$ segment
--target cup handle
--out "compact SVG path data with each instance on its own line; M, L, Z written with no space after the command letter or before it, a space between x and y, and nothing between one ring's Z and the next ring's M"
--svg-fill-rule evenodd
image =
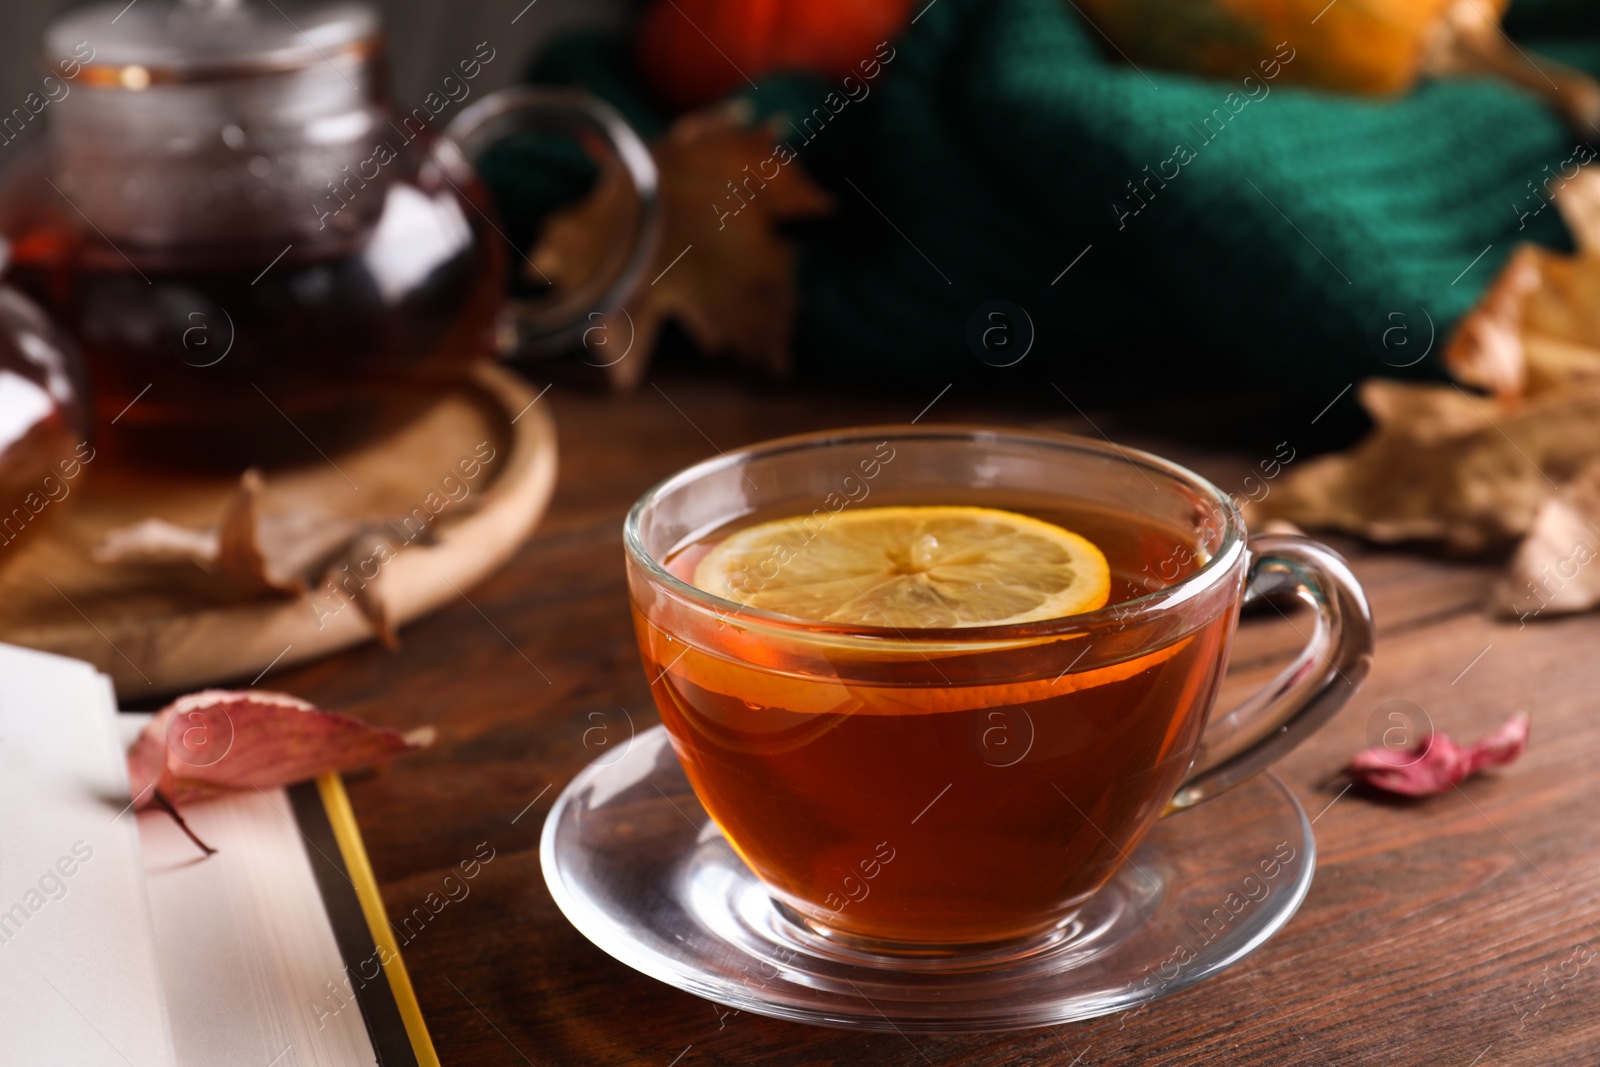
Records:
M1179 787L1164 814L1184 810L1213 797L1259 773L1315 732L1354 695L1370 669L1375 632L1365 595L1343 558L1325 545L1299 536L1267 535L1250 540L1251 559L1241 607L1291 593L1315 611L1314 628L1300 654L1264 688L1227 713L1209 721L1187 779Z
M551 133L572 136L603 169L615 169L625 177L631 196L623 212L630 239L610 246L593 276L548 298L507 300L496 326L496 346L503 357L523 352L553 353L573 343L601 317L620 306L642 278L655 252L660 226L659 181L657 169L646 145L619 112L594 96L581 90L522 86L493 92L457 115L434 145L446 167L463 160L474 165L490 145L506 136L523 133Z

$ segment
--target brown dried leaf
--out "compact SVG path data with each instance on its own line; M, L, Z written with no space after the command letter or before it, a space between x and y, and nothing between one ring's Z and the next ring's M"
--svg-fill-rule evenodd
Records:
M1592 169L1580 169L1572 178L1566 179L1553 195L1553 200L1565 221L1580 255L1586 257L1600 256L1600 174ZM1575 162L1582 168L1595 160L1593 149L1580 142L1569 162Z
M1569 257L1527 244L1518 249L1477 308L1462 320L1445 351L1445 365L1458 380L1483 388L1503 398L1541 395L1577 384L1600 382L1600 258Z
M1562 615L1588 610L1600 604L1600 568L1588 566L1600 556L1600 460L1592 461L1580 474L1540 506L1528 535L1518 547L1507 570L1492 593L1491 609L1504 616L1513 616L1525 623L1531 618Z
M1461 321L1444 354L1445 365L1456 379L1504 397L1539 394L1577 382L1600 380L1600 172L1578 169L1570 178L1559 172L1547 179L1561 182L1550 196L1569 228L1579 253L1571 257L1532 245L1519 246L1477 308ZM1581 167L1595 159L1593 150L1584 146L1563 164ZM1545 208L1544 192L1538 193L1536 214Z
M702 351L714 356L725 354L778 378L792 369L791 339L796 307L793 248L775 229L781 221L819 217L832 211L832 200L809 179L790 148L780 145L777 122L749 127L747 107L722 107L683 116L651 148L661 179L662 236L645 283L625 305L634 327L632 358L610 366L613 384L627 389L641 380L661 329L668 320L676 321ZM549 219L531 256L532 270L561 286L576 285L593 275L612 236L610 221L624 210L628 197L624 180L616 172L605 172L589 198Z
M1522 311L1528 297L1540 284L1540 251L1532 246L1522 246L1516 251L1475 308L1459 323L1443 354L1444 366L1456 380L1483 390L1503 399L1521 396L1527 391L1528 368L1522 337Z
M1278 492L1251 509L1252 522L1276 516L1308 525L1340 528L1379 541L1425 540L1472 554L1523 539L1489 601L1493 612L1522 619L1581 611L1600 605L1600 568L1588 568L1600 548L1600 174L1580 170L1557 189L1553 197L1574 235L1580 255L1567 256L1529 245L1518 248L1479 304L1459 325L1445 352L1445 367L1460 381L1493 394L1477 398L1459 386L1411 385L1373 380L1362 385L1361 399L1378 426L1353 450L1296 467Z
M290 596L300 595L348 544L363 524L354 519L308 510L265 516L261 513L262 479L258 471L250 470L242 475L239 489L226 502L215 527L198 531L156 518L108 531L92 553L97 562L123 564L167 564L187 561L223 579L239 591L253 596L268 592Z
M135 566L191 564L216 577L231 593L245 597L275 596L299 597L318 585L327 574L343 566L358 566L374 557L380 540L391 551L394 539L380 521L355 519L306 508L268 513L262 509L263 481L258 471L250 470L243 474L239 489L227 501L214 528L194 529L154 518L108 531L91 554L97 562ZM397 648L398 642L376 579L367 579L349 591L360 612L386 647ZM434 544L431 530L425 528L407 540L425 544Z
M109 530L91 553L96 562L115 564L120 563L153 564L194 563L208 570L219 552L219 537L217 528L195 529L152 518L127 526Z
M1378 424L1370 436L1348 452L1312 460L1291 470L1281 489L1251 509L1251 522L1281 517L1307 527L1334 527L1381 542L1430 541L1464 553L1477 553L1510 543L1533 527L1534 517L1552 490L1600 454L1600 383L1511 402L1475 397L1452 385L1411 384L1375 379L1361 385L1360 399Z

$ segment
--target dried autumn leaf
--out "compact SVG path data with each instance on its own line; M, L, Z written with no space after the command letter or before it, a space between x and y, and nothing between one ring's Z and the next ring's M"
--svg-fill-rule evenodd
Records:
M1574 239L1579 254L1568 256L1532 245L1519 246L1476 308L1460 322L1444 353L1445 366L1457 380L1486 390L1503 399L1547 392L1575 383L1600 380L1600 174L1580 168L1596 159L1595 150L1582 143L1526 200L1538 205L1523 212L1524 218L1538 214L1554 202Z
M231 790L276 788L329 773L390 762L396 756L428 746L435 736L432 726L405 733L368 724L349 716L319 710L312 704L286 694L264 691L206 690L181 697L153 716L127 753L130 785L139 810L159 805L158 795L176 806Z
M1529 215L1555 203L1572 232L1580 254L1571 257L1526 244L1515 251L1476 308L1460 322L1443 356L1446 367L1457 380L1493 394L1476 398L1457 386L1406 385L1374 381L1364 384L1360 397L1378 425L1372 435L1352 450L1298 467L1270 499L1252 510L1254 520L1277 515L1310 525L1338 527L1379 541L1428 540L1473 553L1523 538L1490 598L1490 610L1522 621L1586 610L1600 605L1600 568L1589 568L1600 546L1600 225L1600 175L1579 169L1597 154L1582 144L1546 183Z
M262 480L258 471L248 470L242 476L239 488L227 501L214 528L196 530L155 518L108 531L94 550L92 558L101 563L163 563L190 562L226 580L243 593L257 595L268 592L291 596L304 593L312 577L321 572L350 540L361 523L348 518L309 511L263 516L261 512Z
M1336 528L1382 542L1429 541L1463 553L1476 553L1508 544L1525 534L1554 486L1568 479L1600 453L1600 383L1548 393L1509 403L1471 395L1456 386L1405 383L1374 379L1361 384L1360 399L1377 424L1372 434L1351 450L1296 465L1277 492L1249 509L1252 525L1268 518L1283 518L1306 527Z
M832 200L805 175L793 150L778 140L778 123L748 126L748 108L732 105L682 116L651 149L660 174L662 233L648 276L652 279L624 305L633 324L632 358L609 366L612 384L627 388L641 380L663 324L675 320L702 351L714 355L726 353L773 376L787 375L792 365L791 340L797 302L792 244L775 231L779 222L819 217L832 211ZM591 196L548 220L532 254L530 270L559 286L575 286L596 273L611 236L610 221L623 211L628 200L625 180L615 171L603 171Z
M1514 616L1523 622L1545 615L1555 616L1588 610L1600 604L1600 568L1588 566L1600 556L1600 460L1594 461L1540 506L1527 537L1521 542L1491 596L1491 609L1504 616Z
M1600 174L1591 169L1580 169L1595 160L1595 149L1583 141L1574 148L1569 159L1558 165L1558 172L1554 177L1562 183L1550 196L1560 212L1572 236L1579 254L1586 257L1600 256ZM1569 177L1564 172L1568 166L1576 166L1576 172Z
M1522 338L1523 308L1529 297L1541 285L1540 252L1531 246L1522 246L1515 252L1475 308L1459 322L1442 356L1445 367L1456 380L1486 391L1503 400L1521 397L1528 389L1528 364Z
M1524 713L1515 716L1493 733L1470 746L1462 746L1443 733L1425 735L1411 749L1394 749L1379 745L1358 753L1346 768L1346 773L1358 783L1386 792L1413 797L1429 796L1445 791L1481 770L1509 764L1525 751L1529 734L1529 716Z
M199 530L154 518L108 531L91 554L97 562L133 566L192 564L217 577L229 591L244 597L274 596L301 597L340 565L358 565L373 558L379 541L389 552L394 539L380 521L356 519L307 508L267 513L262 506L264 484L258 471L245 471L237 491L227 500L215 526ZM349 595L384 644L393 649L398 643L376 579L359 582ZM412 538L422 544L433 544L431 532L425 529Z
M1461 321L1444 354L1446 366L1458 380L1484 388L1503 398L1544 395L1578 385L1600 382L1600 257L1569 257L1527 244L1518 249L1478 306Z

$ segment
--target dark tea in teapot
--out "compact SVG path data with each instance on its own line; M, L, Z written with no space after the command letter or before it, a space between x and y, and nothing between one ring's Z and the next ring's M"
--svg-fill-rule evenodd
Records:
M383 414L401 414L461 377L473 359L491 352L490 331L501 299L502 257L493 233L486 241L448 188L431 196L416 184L391 184L382 215L366 232L271 247L247 242L237 247L149 250L87 233L43 204L32 228L17 234L12 281L44 304L79 339L90 368L96 425L116 428L108 437L145 457L192 466L294 461L347 445L370 430Z
M467 99L492 50L486 43L461 59L449 101L396 116L386 95L382 30L371 7L341 0L145 0L134 7L116 0L72 10L46 30L44 62L73 76L48 113L48 133L14 156L0 184L0 230L16 249L12 280L48 308L86 353L99 446L172 465L233 467L312 461L429 402L466 375L474 360L532 345L560 346L624 297L647 264L655 226L655 173L647 150L615 112L592 98L571 91L519 88ZM569 135L628 177L636 195L621 221L632 224L593 280L533 303L505 300L507 249L472 162L493 138L516 131Z

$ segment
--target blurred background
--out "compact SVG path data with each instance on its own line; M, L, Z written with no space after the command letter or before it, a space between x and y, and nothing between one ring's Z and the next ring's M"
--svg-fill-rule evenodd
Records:
M629 0L538 0L534 3L451 3L446 0L378 0L374 5L380 12L390 38L393 86L398 103L409 109L482 40L489 39L511 59L486 69L479 84L488 91L516 82L530 57L546 42L570 30L585 28L619 28L625 23ZM35 3L7 0L0 2L0 25L7 27L0 39L0 99L19 100L39 83L38 46L43 29L62 12L80 4L79 0L41 0ZM525 14L511 22L525 6Z

